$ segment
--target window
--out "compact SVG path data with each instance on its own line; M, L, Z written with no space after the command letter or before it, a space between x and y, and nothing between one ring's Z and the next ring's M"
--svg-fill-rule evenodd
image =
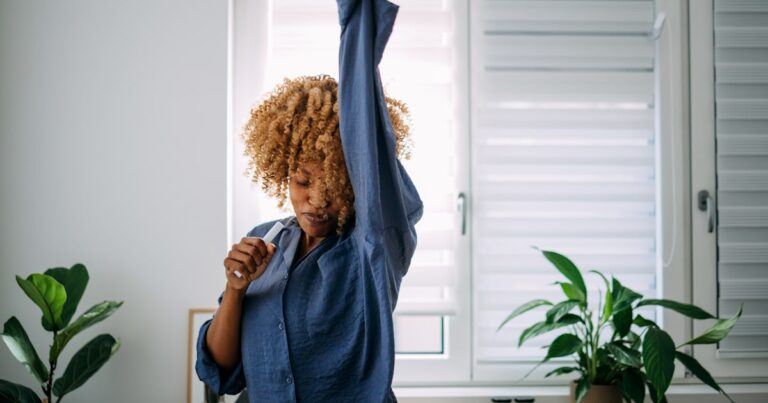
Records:
M468 156L459 156L460 141L466 141L466 80L466 55L462 49L462 17L466 15L459 1L407 1L400 5L396 27L390 39L380 68L385 90L389 95L405 101L411 110L414 159L402 161L419 190L425 205L423 218L417 225L419 244L407 276L403 279L395 315L396 348L398 360L398 379L409 379L426 374L435 374L430 380L452 379L459 380L468 378L469 325L466 304L460 309L457 285L460 281L457 267L468 268L468 241L457 235L461 229L460 214L456 208L460 187L467 189L468 176L458 168ZM243 15L235 24L234 74L235 80L235 121L244 122L254 101L285 78L325 73L338 78L339 25L335 1L309 0L235 2L235 16ZM246 166L239 138L234 137L232 146L232 238L239 238L256 223L285 216L289 212L277 210L275 201L264 196L240 174ZM239 84L240 80L253 85L245 90ZM244 34L238 36L238 27L243 27ZM250 32L256 27L262 27L259 32ZM458 345L464 354L456 353ZM232 134L237 137L239 126ZM470 276L465 272L463 282Z
M517 341L522 330L541 319L542 310L535 310L497 332L497 327L512 309L532 299L562 300L560 289L550 286L560 275L532 246L559 251L571 257L582 269L594 268L615 274L629 287L647 296L655 293L657 258L656 245L657 237L655 115L655 41L651 35L655 16L654 1L480 1L472 3L472 107L473 303L474 333L473 365L475 379L501 380L522 378L543 356L543 349L557 334L540 336L517 348ZM601 278L584 274L591 289L602 284ZM539 377L552 369L542 365ZM599 299L597 293L588 297L593 301ZM655 316L653 310L642 314Z
M765 268L768 263L768 133L768 32L768 2L709 0L691 4L691 25L692 155L692 188L696 197L702 190L707 192L700 208L698 198L692 199L694 248L694 288L702 292L694 293L695 303L722 316L731 316L744 304L744 314L727 339L715 346L697 346L695 352L700 362L716 376L768 376L768 296L768 277ZM697 323L696 331L704 330Z
M684 20L683 10L651 0L477 0L409 0L401 2L397 22L380 67L386 92L409 103L413 117L414 158L404 163L425 201L425 216L418 226L419 244L408 275L404 279L395 316L397 349L396 385L472 382L504 383L521 378L543 354L540 347L549 341L545 336L518 350L516 340L527 320L536 320L537 311L497 333L495 329L507 313L525 301L556 293L550 285L557 273L532 246L560 251L572 257L579 266L616 274L624 283L647 296L659 295L684 301L690 294L686 282L689 266L684 214L686 161L675 155L684 149L684 129L682 108L683 78L678 59L683 55L678 22ZM339 30L335 2L310 0L234 1L232 122L244 122L254 101L285 77L326 73L336 76ZM238 237L259 222L283 215L241 175L246 164L235 136L231 145L231 237ZM691 322L673 321L651 309L643 314L664 323L677 339L684 338ZM675 29L661 35L663 8ZM530 378L540 383L546 366ZM593 287L602 283L587 276Z

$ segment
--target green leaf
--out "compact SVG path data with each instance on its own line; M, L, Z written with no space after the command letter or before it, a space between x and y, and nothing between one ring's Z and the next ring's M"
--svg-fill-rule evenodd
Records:
M581 322L581 318L573 314L567 314L554 323L548 323L545 321L536 323L523 331L520 336L519 341L519 347L527 340L545 333L570 325Z
M622 337L626 336L629 332L631 327L632 321L632 307L627 307L615 312L613 316L613 323L617 333Z
M715 317L697 306L664 299L647 299L639 302L637 306L655 305L671 309L686 316L696 319L714 319Z
M511 320L516 317L524 313L543 305L551 306L553 304L546 300L541 299L537 299L528 302L520 306L507 316L497 329L498 331Z
M566 333L560 335L552 342L544 359L545 362L552 358L563 357L568 356L573 354L582 346L582 342L580 338L572 334Z
M717 383L708 371L693 357L681 352L677 351L675 354L677 359L697 377L712 388L720 392L733 403L733 400Z
M637 314L634 319L632 323L640 327L647 327L651 326L655 327L659 327L656 323L643 317L642 315L638 314Z
M683 345L690 344L713 344L719 342L727 336L741 316L743 307L740 307L739 311L733 317L726 319L718 319L715 324L697 337L683 344Z
M64 286L66 292L67 298L62 310L61 321L63 326L67 326L72 318L88 283L89 277L87 270L83 264L74 264L71 269L63 268L52 268L47 270L45 274L51 276Z
M640 344L642 340L638 334L632 331L631 331L626 335L627 339L630 343L630 349L635 350L639 351Z
M48 381L48 372L47 368L43 363L31 342L25 330L16 317L11 317L4 325L2 337L14 357L25 366L30 373L42 384Z
M86 382L94 373L98 371L115 352L119 349L120 343L115 338L108 334L101 334L90 341L73 356L62 377L56 380L53 386L53 394L60 397L76 389Z
M584 296L575 288L573 284L565 282L555 282L555 284L559 284L562 290L565 295L569 300L573 300L584 301Z
M18 284L29 298L39 306L43 314L42 320L42 324L46 331L55 331L63 328L63 324L61 320L61 313L67 297L66 292L62 284L57 281L52 277L41 274L32 274L26 280L17 275L16 278Z
M662 393L660 398L656 388L649 382L648 381L647 386L649 390L649 395L654 403L668 403L668 402L664 394Z
M643 362L649 381L656 390L656 399L659 400L663 397L670 384L674 370L675 346L670 336L664 331L655 327L649 327L643 340L643 351L642 349Z
M576 300L569 300L558 303L546 312L546 323L552 323L556 322L566 314L570 312L572 309L580 304L580 301Z
M83 330L111 316L123 303L122 301L118 302L114 301L104 301L92 307L59 333L56 337L50 351L50 360L55 361L68 342L77 334Z
M551 376L557 376L579 371L579 367L560 367L551 371L545 375L545 378Z
M637 372L633 370L629 370L622 372L622 376L621 381L618 386L627 400L637 403L643 403L645 399L645 385L642 376Z
M596 274L600 276L603 280L606 286L606 291L609 292L611 291L610 283L606 276L601 272L597 270L589 270L590 273Z
M582 298L568 298L571 299L577 299L586 301L587 290L582 276L579 270L571 260L564 256L556 252L550 251L542 251L543 255L574 285L576 290L581 294Z
M590 270L590 272L599 275L603 279L606 288L604 305L603 310L601 321L603 323L607 322L613 312L613 298L610 283L606 277L600 272L596 270Z
M580 403L586 396L591 386L591 385L587 378L580 378L577 382L575 393L576 403Z
M642 365L639 352L628 348L619 342L614 342L612 343L606 344L605 348L606 347L616 359L620 363L627 366L639 368Z
M625 309L631 306L633 302L637 300L642 298L642 295L628 288L623 286L616 278L613 278L613 283L612 296L614 303L613 311L620 311Z
M25 386L6 381L0 379L0 401L3 402L28 403L41 403L40 399L32 390Z

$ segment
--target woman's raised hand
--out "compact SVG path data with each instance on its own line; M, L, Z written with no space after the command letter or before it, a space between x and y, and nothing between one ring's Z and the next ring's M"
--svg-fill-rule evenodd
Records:
M271 243L267 244L261 238L247 237L242 239L239 243L233 245L224 261L225 271L228 283L228 288L238 291L245 291L249 283L258 278L263 274L273 255L276 249L275 245Z

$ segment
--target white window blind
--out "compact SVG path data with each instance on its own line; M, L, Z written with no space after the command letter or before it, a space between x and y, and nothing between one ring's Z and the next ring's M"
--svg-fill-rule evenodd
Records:
M539 361L553 336L537 337L518 350L517 341L522 330L543 318L543 311L536 310L520 317L497 333L497 328L507 314L526 301L542 298L558 301L564 298L552 282L560 279L559 273L531 246L563 252L585 271L593 268L618 277L625 285L647 296L655 295L655 275L657 267L656 160L654 133L655 42L651 34L655 15L653 1L551 1L487 0L474 2L470 42L472 50L472 111L473 263L474 365L476 379L488 378L489 369L520 362ZM594 289L603 282L585 273L589 288ZM593 303L599 297L596 293L588 296ZM643 314L653 318L653 310Z
M715 71L718 227L718 314L727 316L734 314L740 305L744 303L744 314L731 333L719 346L720 357L751 357L768 354L768 2L759 0L716 0L715 5Z
M443 352L443 315L452 315L456 310L456 244L458 237L459 218L455 208L457 195L456 148L457 129L456 82L456 64L467 61L457 59L454 42L456 36L452 1L434 0L410 0L399 2L400 10L380 68L386 94L405 102L410 108L413 146L412 159L402 161L420 193L425 205L423 219L417 224L418 244L408 273L402 283L396 314L430 316L422 321L409 319L396 320L408 331L397 331L398 343L408 351ZM271 89L286 77L325 74L338 78L338 53L340 29L335 1L299 0L269 1L268 29L265 89ZM287 213L278 211L275 201L258 194L256 206L251 204L246 208L258 208L260 222L283 216ZM251 190L258 193L258 187Z

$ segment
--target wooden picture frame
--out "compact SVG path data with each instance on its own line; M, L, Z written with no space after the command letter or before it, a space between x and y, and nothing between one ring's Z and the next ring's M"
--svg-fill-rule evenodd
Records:
M188 310L188 346L187 369L187 403L206 403L205 398L205 384L199 380L195 371L196 355L197 350L196 348L199 330L202 325L208 320L212 318L216 310L215 308L193 308ZM237 402L241 396L238 395L225 395L222 401L225 403L230 403Z
M188 310L188 346L187 369L187 403L204 403L204 384L198 378L195 372L196 352L196 347L198 334L200 327L204 322L212 317L216 308L193 308Z

